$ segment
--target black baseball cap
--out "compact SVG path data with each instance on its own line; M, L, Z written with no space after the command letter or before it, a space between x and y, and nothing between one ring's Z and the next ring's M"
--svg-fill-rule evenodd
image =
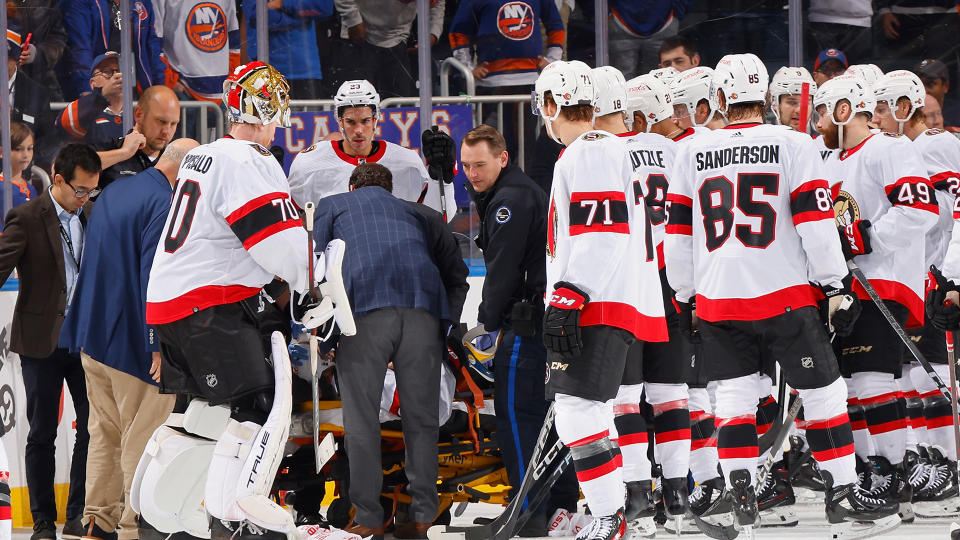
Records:
M914 71L920 78L941 79L945 82L949 82L949 73L947 67L942 61L935 59L925 59L915 66Z

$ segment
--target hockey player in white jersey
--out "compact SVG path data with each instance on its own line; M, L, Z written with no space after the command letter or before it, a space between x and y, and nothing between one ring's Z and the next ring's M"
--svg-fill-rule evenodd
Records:
M922 325L925 266L923 237L938 220L939 209L918 151L908 138L894 133L873 134L868 125L875 106L874 94L859 77L843 75L824 83L817 91L814 101L819 116L817 127L828 147L841 149L826 161L826 177L831 184L837 223L846 258L857 264L902 327L916 328ZM912 518L911 493L904 464L906 419L902 404L897 403L904 345L873 302L865 302L862 314L849 335L838 337L834 343L838 353L841 370L861 406L870 435L870 443L857 445L857 455L862 459L869 457L880 479L871 485L871 494L901 504L901 516ZM870 298L859 282L854 282L853 291L862 299Z
M911 71L897 70L885 74L874 86L874 95L877 101L875 115L882 131L903 133L919 150L940 211L939 219L925 236L925 267L942 267L953 228L953 209L960 177L960 141L942 129L928 129L922 110L926 93L921 79ZM960 513L957 497L958 489L955 476L956 454L950 401L945 398L925 371L909 354L904 354L904 375L898 380L905 395L910 427L907 440L907 451L904 459L916 511L921 516L940 516ZM942 380L949 380L949 368L945 346L945 333L933 325L927 317L922 328L911 332L922 355L932 363Z
M633 131L637 133L653 133L672 139L676 141L693 134L693 130L684 130L677 125L673 118L673 108L670 87L663 81L651 75L647 74L636 77L626 82L627 88L627 100L626 107L627 121Z
M620 453L610 439L614 422L607 401L615 397L626 369L628 347L636 341L666 341L667 330L657 272L657 257L645 203L635 197L630 159L622 139L591 127L596 101L592 72L583 62L553 62L542 71L535 86L538 113L543 117L548 136L567 146L555 167L548 214L547 277L553 288L544 317L544 338L548 351L547 396L555 400L556 426L560 440L570 448L581 489L596 519L577 535L578 539L617 540L626 533L623 508L625 498Z
M291 163L288 181L293 201L302 208L306 202L318 200L329 195L347 192L350 174L357 165L367 162L379 163L390 169L393 176L393 195L404 200L422 203L446 215L449 221L456 214L456 203L453 184L430 179L423 161L417 152L387 141L373 139L381 117L379 93L367 80L352 80L343 82L333 99L339 128L343 136L342 140L318 142L300 152ZM442 182L446 207L442 209L439 186Z
M802 107L802 95L806 84L807 96L807 124L812 116L813 109L812 102L817 86L809 72L804 67L793 67L783 66L775 73L771 81L769 89L772 109L776 115L779 124L788 126L795 130L806 133L808 125L800 126L800 114Z
M131 491L131 506L150 524L163 533L187 532L195 536L223 539L240 536L277 539L297 534L290 514L268 498L286 443L291 411L291 373L286 341L278 331L267 337L268 329L289 327L288 320L263 292L276 276L286 281L291 293L306 293L312 286L310 278L336 277L342 254L308 262L304 256L309 239L290 196L282 169L266 147L278 126L289 127L288 86L283 76L268 64L253 62L239 67L224 82L223 100L231 120L229 135L190 151L182 162L163 237L156 249L147 292L146 320L158 333L164 365L160 391L179 395L173 414L152 435L135 473ZM315 327L332 316L332 303L327 299L301 318L307 328ZM330 281L340 285L333 297L346 298L340 279ZM348 303L338 302L337 308L350 317ZM314 277L309 262L318 268Z
M710 85L713 74L713 69L705 66L699 66L694 68L684 71L671 87L674 110L674 119L680 128L685 129L688 135L699 128L718 129L726 125L721 113L717 109L715 99L710 92Z
M717 382L716 415L719 422L718 451L736 526L751 529L757 520L756 481L757 454L756 401L745 396L757 396L760 373L776 360L788 384L798 390L804 401L808 440L826 483L826 514L835 538L871 535L899 524L895 504L865 497L856 487L852 434L845 410L846 391L824 326L839 336L851 330L860 304L844 282L847 274L838 237L835 232L829 189L810 137L786 127L762 125L768 82L766 68L754 54L726 55L715 69L714 82L718 103L730 123L725 129L709 132L679 149L668 192L669 211L665 251L668 276L679 303L695 302L705 362ZM874 526L855 532L856 522L875 521Z
M636 203L645 202L653 227L653 241L656 247L670 341L665 343L638 342L630 346L624 380L614 401L615 422L624 463L624 479L629 494L625 514L630 528L643 531L636 519L647 518L651 520L656 511L651 496L650 464L647 455L647 436L645 422L639 408L643 393L654 414L655 454L663 472L662 490L666 515L673 517L683 516L687 510L687 474L689 469L690 429L687 382L689 378L693 348L688 329L679 329L680 319L663 267L662 246L666 216L667 175L675 156L675 144L669 139L655 133L635 133L628 130L625 121L628 98L623 75L615 68L604 66L593 70L597 96L594 127L618 136L626 143L633 169L633 183Z

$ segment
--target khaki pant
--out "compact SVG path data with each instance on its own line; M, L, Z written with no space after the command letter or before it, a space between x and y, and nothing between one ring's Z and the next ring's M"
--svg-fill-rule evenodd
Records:
M117 529L119 540L131 540L139 538L135 514L130 507L130 488L135 470L147 442L154 431L167 417L173 409L175 396L158 394L158 388L135 377L98 362L86 354L82 354L82 363L86 377L87 394L90 405L88 427L90 438L87 460L86 493L83 524L87 526L93 517L98 527L109 532ZM122 474L117 474L118 462Z

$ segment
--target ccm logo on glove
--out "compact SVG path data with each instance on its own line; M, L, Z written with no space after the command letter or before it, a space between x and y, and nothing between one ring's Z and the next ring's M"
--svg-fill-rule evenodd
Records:
M585 298L581 295L567 288L562 288L554 291L551 297L550 304L555 307L566 309L581 309L585 302Z

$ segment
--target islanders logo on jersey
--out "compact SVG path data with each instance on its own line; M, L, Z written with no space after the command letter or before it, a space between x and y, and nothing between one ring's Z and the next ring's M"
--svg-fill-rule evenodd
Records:
M533 34L535 23L535 15L531 6L525 2L519 1L512 1L504 4L500 9L497 16L497 26L502 35L509 39L518 41L527 39Z
M220 50L227 44L228 34L226 22L226 17L222 9L218 4L211 2L201 2L191 9L186 19L185 26L185 32L190 42L200 50L206 52L215 52Z

